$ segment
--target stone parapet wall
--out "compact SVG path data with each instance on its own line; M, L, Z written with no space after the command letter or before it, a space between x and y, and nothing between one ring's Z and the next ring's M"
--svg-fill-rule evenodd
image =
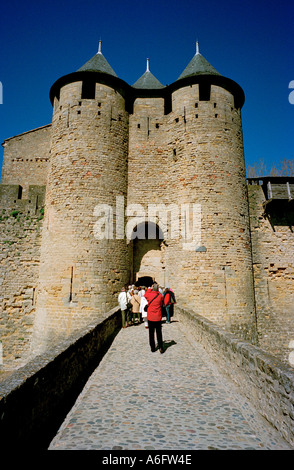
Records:
M249 343L238 338L201 316L186 310L176 305L175 318L179 319L186 332L202 345L210 355L224 375L238 387L240 394L245 395L259 413L276 428L287 442L294 446L294 369L284 364L274 357Z
M34 451L45 450L54 436L92 372L96 368L121 326L121 319L120 310L115 308L97 319L96 324L88 326L77 335L72 335L55 347L47 350L44 354L36 357L25 366L16 371L0 383L0 422L1 448L6 450L11 449L25 449L25 451Z

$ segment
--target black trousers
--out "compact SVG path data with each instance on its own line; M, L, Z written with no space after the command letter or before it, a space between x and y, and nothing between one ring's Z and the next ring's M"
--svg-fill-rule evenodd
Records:
M156 332L156 333L158 348L161 349L163 348L162 331L161 321L153 322L155 321L149 321L148 319L149 337L149 343L152 351L156 350L155 349L155 330Z

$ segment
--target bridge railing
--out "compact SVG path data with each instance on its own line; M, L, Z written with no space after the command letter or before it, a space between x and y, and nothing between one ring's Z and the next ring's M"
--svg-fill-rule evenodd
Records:
M43 450L48 448L49 444L77 398L86 382L101 360L121 327L121 316L120 309L116 308L108 312L93 325L89 326L82 331L69 337L64 341L41 355L34 358L24 366L14 372L6 379L0 383L0 440L1 452L8 449Z
M294 369L261 349L227 332L207 319L193 312L184 309L177 305L175 315L194 339L200 343L209 354L221 372L236 385L242 395L248 399L259 413L277 429L286 441L294 447Z

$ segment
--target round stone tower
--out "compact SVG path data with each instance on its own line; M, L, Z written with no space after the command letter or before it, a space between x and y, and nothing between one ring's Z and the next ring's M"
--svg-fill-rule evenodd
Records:
M98 53L76 72L62 77L51 87L50 98L53 105L52 140L49 175L47 184L40 264L40 272L32 346L33 353L43 350L50 344L90 323L102 314L117 305L117 293L129 279L127 250L123 235L118 238L112 229L116 227L120 233L119 218L120 204L127 191L128 117L128 113L125 108L125 89L127 84L118 78L101 52L101 41Z
M170 165L170 195L172 200L187 209L181 211L181 234L187 240L172 239L169 244L166 255L169 284L177 287L179 298L186 306L252 341L256 340L256 324L248 204L242 132L241 111L244 101L244 92L234 81L220 75L199 52L199 47L197 42L195 55L178 79L170 87L172 106L172 111L169 115L169 127L167 139L170 154L173 159Z

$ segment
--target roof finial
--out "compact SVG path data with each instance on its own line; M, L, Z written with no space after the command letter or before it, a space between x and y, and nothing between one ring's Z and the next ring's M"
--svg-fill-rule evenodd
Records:
M199 49L199 42L197 39L196 44L196 54L200 54Z
M98 52L98 54L102 54L101 49L102 44L102 40L100 38L99 42L99 46L97 54Z
M149 58L147 58L147 60L146 71L149 72L150 71L149 68Z

